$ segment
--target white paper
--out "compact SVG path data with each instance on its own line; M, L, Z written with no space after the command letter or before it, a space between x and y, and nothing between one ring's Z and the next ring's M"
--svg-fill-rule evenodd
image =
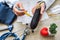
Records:
M54 0L42 0L45 1L46 5L46 10L56 1Z
M58 5L60 4L56 5L52 8L50 8L50 10L54 10L60 8L60 5Z
M31 11L34 6L35 6L38 1L42 1L40 0L20 0L21 4L22 2L24 7L28 12L29 13L32 15L32 12ZM20 16L17 18L17 22L22 22L23 24L28 23L30 23L32 19L32 18L29 17L25 15L24 16ZM47 6L46 10L52 5L55 0L44 0L46 3L46 8ZM45 11L42 17L41 21L49 18L46 12Z
M42 21L43 21L47 19L49 19L49 18L46 12L44 12L42 16L41 22Z
M54 10L49 11L52 12L50 13L56 14L60 13L60 8L58 8Z
M50 10L51 13L56 14L60 13L60 5L57 5L52 8Z

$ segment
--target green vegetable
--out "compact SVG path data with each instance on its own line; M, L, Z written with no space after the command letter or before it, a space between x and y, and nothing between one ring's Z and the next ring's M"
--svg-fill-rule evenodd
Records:
M50 33L52 34L56 34L58 32L56 31L57 25L54 23L52 23L49 28Z

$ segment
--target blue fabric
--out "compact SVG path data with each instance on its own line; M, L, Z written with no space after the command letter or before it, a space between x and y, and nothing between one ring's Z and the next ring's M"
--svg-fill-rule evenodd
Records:
M8 6L1 2L0 3L0 23L7 24L8 25L12 24L15 19L17 16L13 13L12 9L8 7Z

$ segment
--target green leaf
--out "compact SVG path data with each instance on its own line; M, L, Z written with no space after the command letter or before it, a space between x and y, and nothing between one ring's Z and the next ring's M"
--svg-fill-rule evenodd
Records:
M52 23L49 28L49 30L52 34L56 34L57 30L56 32L57 25L54 23Z

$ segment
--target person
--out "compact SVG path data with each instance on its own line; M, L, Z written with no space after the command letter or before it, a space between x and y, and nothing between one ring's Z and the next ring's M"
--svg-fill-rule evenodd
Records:
M27 18L27 17L25 17L24 15L26 14L24 12L27 10L28 13L30 13L30 14L34 14L37 5L36 4L38 1L41 1L41 0L38 0L36 1L36 0L31 0L31 1L27 0L25 2L24 0L21 1L21 0L13 0L11 1L11 0L0 0L1 3L3 1L4 2L5 1L9 5L10 8L12 8L13 7L13 11L18 17L17 20L19 22L20 20L23 20L23 22L25 22L26 23L26 21L25 18ZM41 14L43 14L44 10L46 10L44 9L44 3L41 5ZM22 11L19 10L16 8L16 6L21 8L20 8ZM23 19L21 19L23 15L24 16ZM35 8L34 5L36 5ZM33 11L31 12L31 10ZM28 23L30 23L29 21ZM47 4L47 3L45 2ZM32 1L32 2L31 2ZM27 4L28 3L28 4ZM33 3L33 4L32 4Z

